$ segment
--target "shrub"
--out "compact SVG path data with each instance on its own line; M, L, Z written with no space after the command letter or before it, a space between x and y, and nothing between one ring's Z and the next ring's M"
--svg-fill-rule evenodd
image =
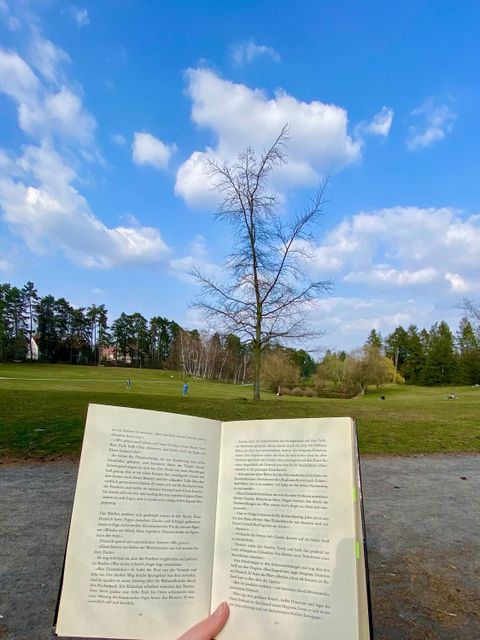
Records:
M304 395L303 389L299 388L301 387L296 387L291 390L291 395L293 396L297 396L299 397Z

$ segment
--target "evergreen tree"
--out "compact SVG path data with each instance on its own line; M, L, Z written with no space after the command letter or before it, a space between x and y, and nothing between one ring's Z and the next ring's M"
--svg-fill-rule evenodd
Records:
M128 315L122 312L119 318L114 321L112 325L112 335L115 348L115 361L117 362L119 355L125 363L130 353L129 348L134 340L134 333L132 325L131 316Z
M377 348L379 350L381 350L383 345L383 340L381 334L378 332L373 328L370 332L368 336L366 341L365 346L369 346Z
M458 383L463 384L480 384L480 338L468 318L465 317L461 319L456 339L456 342L459 354Z
M425 363L426 356L425 329L419 333L416 325L410 325L407 330L405 343L406 355L400 370L401 375L411 384L422 384L422 373ZM426 335L428 336L428 331Z
M395 379L397 373L401 370L408 356L408 335L405 329L401 326L398 326L385 340L385 355L394 363Z
M55 359L57 346L57 330L55 308L55 298L51 295L41 297L35 305L35 311L37 315L37 329L39 340L40 357L52 363Z
M301 349L298 350L294 349L289 349L290 356L292 360L299 368L301 377L304 378L308 377L314 373L316 369L316 364L312 357L305 350Z
M447 323L443 321L436 323L431 327L427 355L422 374L422 382L427 385L444 384L450 384L454 381L457 365L456 357L454 349L454 342L453 335Z

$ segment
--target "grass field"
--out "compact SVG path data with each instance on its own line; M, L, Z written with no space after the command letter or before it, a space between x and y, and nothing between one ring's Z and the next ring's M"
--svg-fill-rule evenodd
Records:
M410 387L385 386L380 390L371 390L364 397L351 400L281 397L265 392L260 403L253 403L251 386L232 385L189 378L189 397L183 399L181 394L183 379L176 373L166 371L36 364L0 364L0 460L15 459L37 459L59 455L77 455L80 451L87 406L91 402L183 413L227 421L247 419L328 416L350 416L357 420L361 453L405 454L447 452L480 452L480 390L467 387ZM446 400L446 394L457 393L458 400ZM126 388L127 376L133 381L131 391ZM379 399L380 394L386 396L385 402Z

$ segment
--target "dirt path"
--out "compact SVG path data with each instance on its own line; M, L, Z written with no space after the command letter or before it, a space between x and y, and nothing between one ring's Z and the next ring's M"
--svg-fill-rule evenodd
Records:
M362 462L375 635L375 640L480 640L480 634L480 485L480 456L470 455L400 457L367 457ZM5 640L49 640L54 637L51 630L77 471L76 463L66 461L33 466L1 466L0 472L0 639Z

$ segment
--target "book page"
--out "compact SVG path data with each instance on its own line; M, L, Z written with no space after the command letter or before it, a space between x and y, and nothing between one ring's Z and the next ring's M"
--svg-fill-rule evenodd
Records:
M153 640L176 637L209 613L220 434L220 422L174 414L90 404L80 466L67 551L64 579L56 631L58 635Z
M357 564L357 582L358 604L359 626L359 634L360 640L370 640L371 636L370 621L368 583L367 566L368 560L366 556L366 543L362 510L363 494L360 469L360 461L358 451L358 444L355 436L352 454L353 470L355 483L356 487L354 496L355 500L355 521L357 546L356 550Z
M352 464L352 421L347 418L223 423L222 428L212 599L212 607L222 600L228 600L231 610L230 619L220 637L224 640L243 640L247 638L285 640L300 638L304 640L358 640L358 615L355 530L353 495L354 479Z

